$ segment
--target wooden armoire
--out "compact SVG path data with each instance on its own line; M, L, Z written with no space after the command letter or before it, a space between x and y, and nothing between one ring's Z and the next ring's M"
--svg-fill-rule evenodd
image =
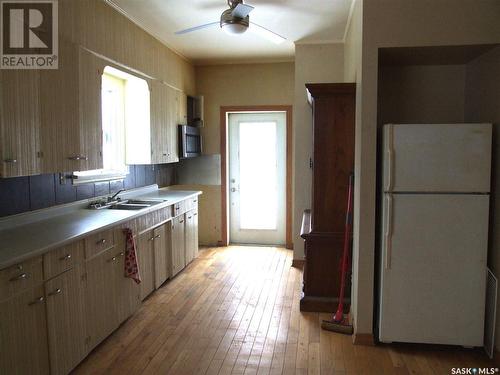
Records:
M301 233L305 243L305 259L303 279L303 294L300 304L301 311L334 312L337 307L340 288L340 265L342 257L349 175L354 171L355 98L355 83L325 83L323 84L306 84L307 92L313 115L313 154L311 162L312 174L312 209L304 211ZM346 289L346 302L350 303L350 281Z

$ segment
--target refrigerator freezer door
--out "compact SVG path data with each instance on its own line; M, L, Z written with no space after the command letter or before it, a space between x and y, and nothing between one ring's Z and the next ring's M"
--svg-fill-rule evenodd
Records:
M379 321L379 339L383 342L402 342L482 346L483 342L489 199L488 195L385 194L381 254Z
M384 172L384 192L464 192L485 193L490 191L492 128L491 124L407 124L401 125L389 124L384 126Z

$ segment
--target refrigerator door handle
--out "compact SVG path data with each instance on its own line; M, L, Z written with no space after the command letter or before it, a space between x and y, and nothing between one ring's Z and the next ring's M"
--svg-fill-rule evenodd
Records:
M392 124L387 126L387 158L388 162L387 169L387 180L386 191L392 191L393 183L393 167L394 161L393 138L393 126Z
M385 240L385 269L391 269L392 245L392 235L393 229L392 216L392 212L393 198L390 194L386 195L387 205L387 219L385 235L384 234Z

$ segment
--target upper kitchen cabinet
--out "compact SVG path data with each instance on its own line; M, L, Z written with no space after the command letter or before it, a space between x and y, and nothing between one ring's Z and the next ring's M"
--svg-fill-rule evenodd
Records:
M77 171L92 170L102 168L101 78L105 62L96 56L80 47L70 43L60 41L59 52L59 69L41 71L40 87L42 172Z
M40 98L39 93L40 79L39 70L1 70L0 75L0 130L1 134L0 145L0 177L9 177L38 174L40 170L40 146L39 142L40 124Z
M177 126L179 122L179 103L183 94L179 91L158 80L150 80L150 125L149 129L145 126L138 128L137 123L127 124L127 164L157 164L177 162L179 160L177 148ZM128 135L138 133L143 135L139 137L131 137ZM150 130L150 138L143 137Z

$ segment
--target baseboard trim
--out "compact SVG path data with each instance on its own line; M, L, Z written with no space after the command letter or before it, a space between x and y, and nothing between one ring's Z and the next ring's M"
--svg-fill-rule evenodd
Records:
M303 259L293 259L292 263L292 267L296 268L303 269L305 262L305 260Z
M374 338L373 334L357 333L359 334L354 333L353 336L353 345L374 346L375 344Z

